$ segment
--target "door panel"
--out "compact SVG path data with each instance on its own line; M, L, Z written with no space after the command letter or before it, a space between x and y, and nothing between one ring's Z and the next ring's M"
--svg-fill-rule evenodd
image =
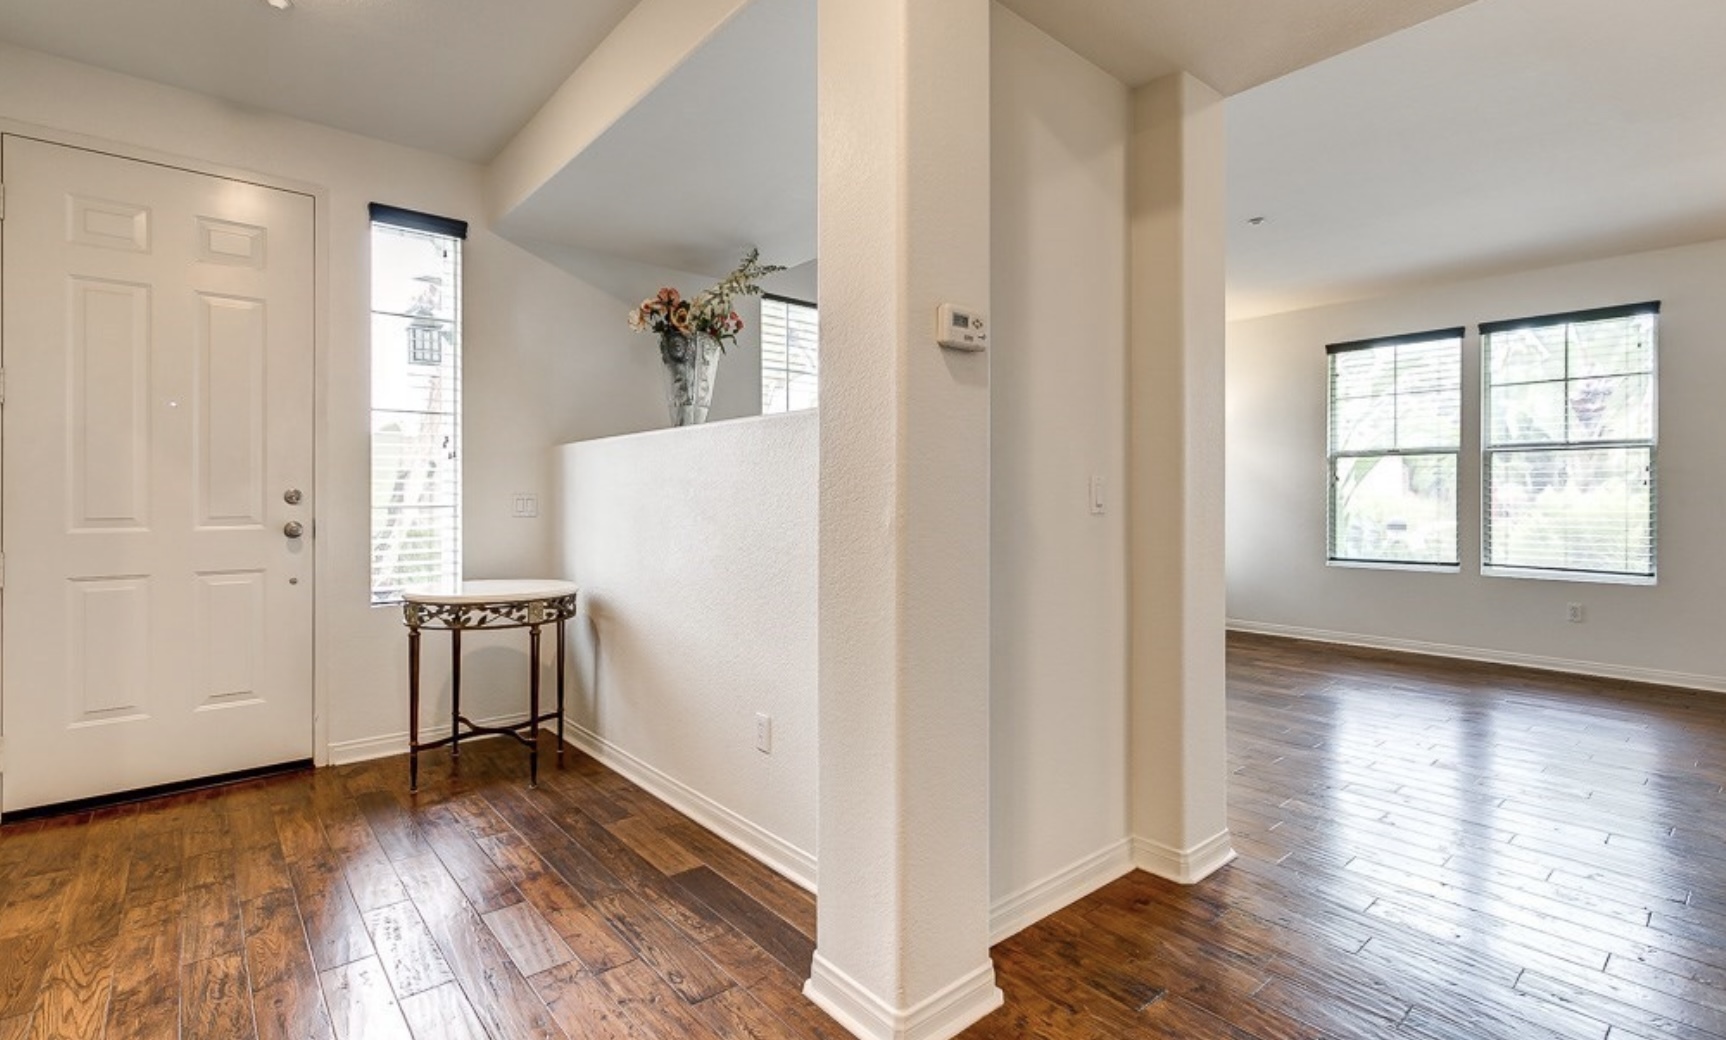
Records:
M7 754L0 809L6 812L306 758L312 755L312 571L309 538L285 538L288 520L312 526L311 496L289 505L282 491L312 488L313 204L309 196L7 134L0 142L7 206L0 249L0 358L7 375L0 464L7 579L0 600L4 647L0 694Z

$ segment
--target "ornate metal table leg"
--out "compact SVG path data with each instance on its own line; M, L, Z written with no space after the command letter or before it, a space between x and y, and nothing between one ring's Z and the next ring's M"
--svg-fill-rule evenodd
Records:
M416 624L409 627L408 644L410 736L410 792L417 791L419 740L420 678L420 629Z
M561 616L556 624L557 649L556 653L557 675L556 685L557 707L556 751L558 768L562 770L564 763L564 753L565 673L565 619Z
M461 710L460 706L461 684L461 628L451 628L452 654L452 727L451 740L452 758L459 758L459 741L461 733Z
M540 624L533 624L529 626L530 638L530 718L532 722L529 729L530 781L529 788L537 788L538 741L540 705Z

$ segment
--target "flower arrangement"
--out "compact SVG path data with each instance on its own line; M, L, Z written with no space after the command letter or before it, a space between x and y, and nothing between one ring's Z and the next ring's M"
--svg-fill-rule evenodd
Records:
M737 267L717 284L692 298L684 298L675 287L665 287L629 312L628 323L632 330L653 333L659 337L662 357L667 364L680 363L688 351L690 336L708 336L719 342L722 351L742 331L743 321L733 307L734 296L760 294L759 279L785 269L781 266L760 263L758 248L747 251Z

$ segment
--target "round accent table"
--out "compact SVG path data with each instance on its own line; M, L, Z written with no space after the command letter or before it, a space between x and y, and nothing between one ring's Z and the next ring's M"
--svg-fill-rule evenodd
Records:
M410 589L403 592L403 617L408 630L410 743L410 790L417 790L419 752L450 744L457 759L461 739L478 735L508 735L528 748L530 788L537 785L538 728L544 721L557 720L557 764L562 767L565 670L564 623L577 613L578 586L562 580L487 580L466 580L449 585ZM510 726L480 726L467 719L461 712L461 638L463 631L512 629L529 629L529 707L527 720ZM452 656L452 729L449 737L422 743L419 738L420 704L420 637L423 629L449 631ZM540 627L547 624L555 625L557 672L555 712L540 712Z

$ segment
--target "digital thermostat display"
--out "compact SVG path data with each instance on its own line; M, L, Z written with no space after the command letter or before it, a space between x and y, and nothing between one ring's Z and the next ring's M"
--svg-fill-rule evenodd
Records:
M937 342L941 347L967 351L983 351L987 345L987 327L985 317L977 311L957 308L954 304L941 304L938 311L937 328Z

